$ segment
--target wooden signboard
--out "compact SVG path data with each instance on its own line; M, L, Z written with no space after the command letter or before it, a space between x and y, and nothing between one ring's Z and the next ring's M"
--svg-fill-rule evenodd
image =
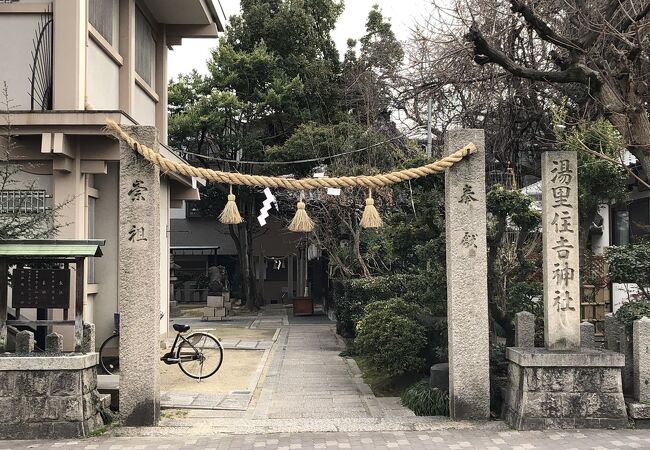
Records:
M14 308L51 308L68 309L70 302L70 269L16 269L13 271L12 290L12 302Z

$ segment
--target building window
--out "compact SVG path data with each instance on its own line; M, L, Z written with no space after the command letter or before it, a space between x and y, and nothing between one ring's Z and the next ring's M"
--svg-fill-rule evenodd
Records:
M613 216L614 220L612 241L613 245L625 245L638 243L642 240L647 240L650 236L650 198L645 198L630 202L625 209L615 210Z
M154 87L155 71L155 63L156 41L155 43L153 28L142 12L136 8L135 39L136 39L135 52L136 63L135 67L137 73L149 86Z
M89 5L89 22L99 33L102 37L116 49L118 48L118 41L119 11L118 0L90 0Z

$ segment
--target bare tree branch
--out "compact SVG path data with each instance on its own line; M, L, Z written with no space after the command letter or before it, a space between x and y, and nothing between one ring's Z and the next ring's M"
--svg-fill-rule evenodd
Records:
M535 81L541 81L559 83L578 83L589 85L592 89L600 87L601 83L599 73L583 64L576 63L561 71L545 71L529 68L518 64L504 52L493 47L488 43L476 24L473 24L465 38L474 44L475 56L475 61L479 64L495 63L514 75L523 78Z
M528 25L536 31L540 38L572 52L584 53L584 49L580 47L580 43L574 41L559 34L550 27L544 20L537 16L531 7L521 0L511 0L511 8L513 12L521 14Z

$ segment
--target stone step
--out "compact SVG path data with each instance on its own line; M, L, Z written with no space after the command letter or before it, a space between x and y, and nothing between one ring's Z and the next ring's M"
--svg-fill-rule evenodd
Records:
M501 421L484 422L461 422L451 421L448 417L437 416L433 417L354 418L350 417L328 418L254 419L234 417L211 418L207 417L185 418L171 418L161 420L159 427L149 428L145 427L136 429L128 428L116 429L115 434L148 436L179 435L207 435L223 433L237 434L323 432L352 432L375 431L379 432L394 431L431 431L452 429L456 430L467 429L488 429L496 432L508 430L507 426Z

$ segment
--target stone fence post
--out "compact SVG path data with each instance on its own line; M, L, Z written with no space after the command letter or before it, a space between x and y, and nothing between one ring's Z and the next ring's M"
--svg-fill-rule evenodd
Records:
M120 140L119 207L119 275L118 298L120 318L120 414L125 425L134 426L155 425L159 419L160 401L159 372L160 304L160 176L158 167L145 160ZM135 140L157 150L156 131L155 127L133 126L124 128Z
M467 157L447 170L445 178L446 232L446 250L448 305L449 396L451 418L459 420L488 420L490 415L489 335L487 289L486 196L485 173L485 146L483 130L470 129L448 131L445 142L445 153L449 154L473 142L479 151Z

